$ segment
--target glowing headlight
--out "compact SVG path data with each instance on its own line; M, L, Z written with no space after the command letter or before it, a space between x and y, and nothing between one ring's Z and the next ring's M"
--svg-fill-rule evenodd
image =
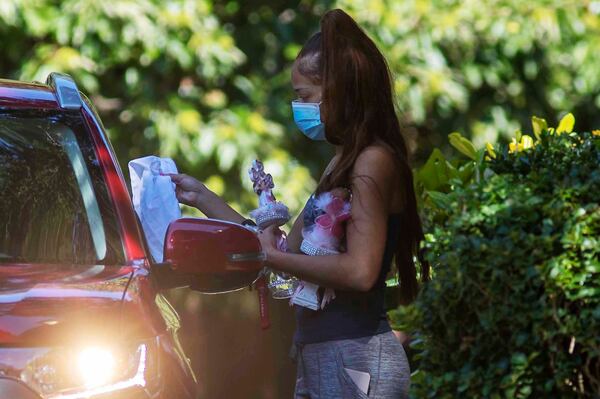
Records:
M106 346L91 346L74 349L52 349L45 354L32 360L21 374L21 380L35 390L45 399L75 399L88 398L135 387L146 387L149 368L155 362L151 358L155 355L154 342L147 342L134 346L114 347Z
M99 347L90 347L84 349L79 353L77 365L78 365L78 371L86 388L93 388L104 385L110 382L115 372L116 362L114 356L108 349Z

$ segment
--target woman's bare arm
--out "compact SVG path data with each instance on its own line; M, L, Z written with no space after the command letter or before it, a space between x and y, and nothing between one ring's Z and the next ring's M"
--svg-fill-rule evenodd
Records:
M290 252L296 253L300 253L300 246L303 238L302 235L302 230L304 227L304 209L296 219L287 237L287 245Z
M176 195L179 202L197 208L208 217L211 218L240 223L246 219L231 207L220 197L206 187L203 183L192 177L184 174L173 174L169 176L176 185Z
M267 229L260 236L263 247L267 254L267 263L271 268L289 273L308 281L327 287L363 291L369 291L377 280L381 267L387 231L388 206L394 189L395 163L392 155L386 150L380 147L369 147L357 159L353 173L353 190L352 217L346 228L347 252L338 255L326 256L307 256L277 251L274 245L274 228Z

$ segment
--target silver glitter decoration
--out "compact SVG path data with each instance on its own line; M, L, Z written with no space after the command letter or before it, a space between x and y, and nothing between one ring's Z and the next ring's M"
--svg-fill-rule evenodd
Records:
M334 255L339 254L339 252L314 245L309 241L303 240L300 247L301 252L307 255L311 256Z
M271 292L274 299L286 299L291 297L294 293L296 289L299 282L298 279L283 273L279 273L269 270L268 281L267 285Z
M276 210L264 212L257 212L255 217L257 226L262 230L271 225L275 225L280 226L286 223L289 219L289 215L287 209L279 209L281 210Z
M250 216L254 218L259 229L263 230L272 225L281 226L287 222L290 218L288 208L283 203L276 201L275 197L272 192L274 185L273 180L271 175L265 173L263 163L259 160L255 160L248 172L250 178L253 183L253 189L259 198L259 208L250 212ZM299 281L295 277L268 269L266 269L267 277L267 285L272 294L272 297L276 299L283 299L290 298L295 291Z

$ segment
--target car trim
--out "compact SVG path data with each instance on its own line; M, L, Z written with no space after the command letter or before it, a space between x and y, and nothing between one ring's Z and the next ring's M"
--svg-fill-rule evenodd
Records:
M228 260L231 262L235 262L262 261L266 260L266 254L263 252L254 252L250 253L233 253L228 255Z
M47 84L52 88L56 95L59 106L64 109L77 110L81 108L83 104L83 102L76 84L72 78L68 75L55 72L51 72L47 78Z

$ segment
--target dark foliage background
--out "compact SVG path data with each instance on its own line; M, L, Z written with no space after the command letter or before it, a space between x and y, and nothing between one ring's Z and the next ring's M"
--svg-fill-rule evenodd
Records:
M496 150L494 158L483 162L486 178L465 183L455 178L439 203L425 206L436 219L430 226L426 247L435 272L434 278L424 289L415 304L391 313L397 327L413 332L414 367L418 369L413 380L413 396L442 398L469 397L515 397L519 398L574 397L596 397L600 391L600 356L597 333L600 323L600 208L600 130L593 133L551 133L543 129L533 147L517 151L505 145Z

